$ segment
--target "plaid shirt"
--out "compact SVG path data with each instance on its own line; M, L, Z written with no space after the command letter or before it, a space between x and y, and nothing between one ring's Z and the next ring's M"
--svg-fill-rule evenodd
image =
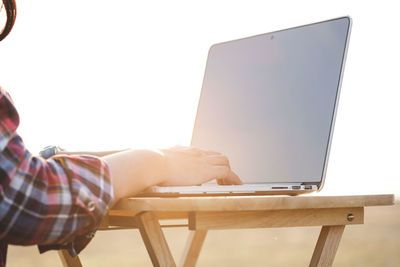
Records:
M0 87L0 267L5 265L7 244L26 245L38 244L40 252L52 249L68 249L73 257L80 252L89 242L98 226L102 217L107 211L113 197L109 171L107 165L99 158L91 156L75 156L59 155L46 159L34 156L26 149L21 138L16 132L19 122L19 116L8 94Z

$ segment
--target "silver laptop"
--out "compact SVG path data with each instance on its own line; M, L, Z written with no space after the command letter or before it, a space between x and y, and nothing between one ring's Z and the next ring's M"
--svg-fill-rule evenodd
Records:
M216 44L210 48L191 144L192 146L220 152L229 158L231 167L244 183L243 185L218 185L214 182L198 186L153 187L145 194L166 196L201 195L213 195L284 194L293 195L322 190L326 173L328 158L339 94L351 28L351 20L348 16L335 19Z

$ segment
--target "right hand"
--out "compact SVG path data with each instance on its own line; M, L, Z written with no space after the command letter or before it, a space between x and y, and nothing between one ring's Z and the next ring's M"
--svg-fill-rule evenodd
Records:
M219 184L229 185L232 184L242 184L242 182L236 174L231 170L228 158L220 153L213 151L204 150L192 147L183 147L179 146L168 149L161 150L164 155L166 163L166 176L164 181L159 186L177 186L200 185L211 180L216 179Z

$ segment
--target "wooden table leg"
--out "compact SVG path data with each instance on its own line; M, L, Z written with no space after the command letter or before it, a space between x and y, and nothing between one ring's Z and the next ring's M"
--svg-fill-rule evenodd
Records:
M319 266L317 267L326 266L332 266L335 257L345 226L346 225L337 225L333 226L323 226L320 233L313 255L309 266Z
M67 250L60 250L59 249L58 254L61 260L64 267L82 267L82 265L78 256L72 258Z
M170 250L167 243L157 218L152 212L146 212L137 216L137 221L138 225L141 235L151 259L154 266L158 266L162 267L167 266L176 266Z
M179 265L181 267L193 267L196 265L201 249L207 233L207 230L199 230L195 231L190 231L188 239L185 248L181 261Z

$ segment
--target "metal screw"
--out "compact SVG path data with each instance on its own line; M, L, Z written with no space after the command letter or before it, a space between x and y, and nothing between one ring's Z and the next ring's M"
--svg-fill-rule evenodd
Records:
M347 215L347 219L349 222L353 221L354 217L354 215L353 214L349 214Z

